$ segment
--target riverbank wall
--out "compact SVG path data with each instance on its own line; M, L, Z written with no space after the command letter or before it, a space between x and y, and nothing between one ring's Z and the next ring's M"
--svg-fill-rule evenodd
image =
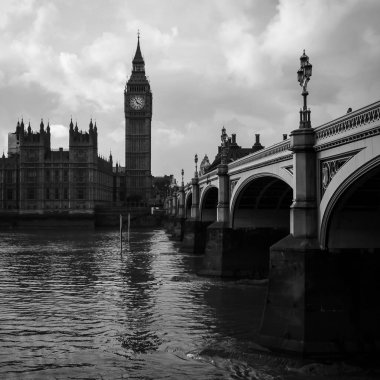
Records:
M120 214L122 217L124 227L128 222L128 214L129 216L130 224L132 228L140 228L159 227L162 223L162 216L159 214L152 215L149 207L119 208L105 208L87 212L68 212L30 213L25 214L13 213L0 213L0 230L37 229L45 230L62 228L65 229L91 229L108 227L117 229L120 225Z

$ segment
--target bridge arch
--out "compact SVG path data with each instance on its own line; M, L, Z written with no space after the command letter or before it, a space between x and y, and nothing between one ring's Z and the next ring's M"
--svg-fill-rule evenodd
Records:
M340 336L347 340L351 340L362 349L363 341L368 341L371 345L380 340L380 327L378 323L380 316L380 305L377 301L380 282L378 271L380 264L380 156L359 168L342 182L327 203L322 219L320 234L321 245L325 250L326 263L322 269L324 282L320 292L327 294L329 304L339 305L340 323L332 323L334 336Z
M200 203L200 214L202 222L212 222L217 220L217 215L218 193L218 187L211 185L209 185L202 191Z
M353 167L357 166L357 160L351 160L344 165L331 182L337 177L335 182L328 193L325 193L321 203L320 212L320 243L322 248L330 249L353 249L358 248L369 249L380 248L380 236L377 231L380 231L380 155L376 158L357 168L353 172ZM332 189L335 192L331 195ZM346 174L348 171L350 175Z
M380 135L374 137L370 144L368 144L367 140L361 140L351 147L352 156L338 171L331 180L321 198L319 208L319 228L320 244L324 249L326 246L326 224L329 219L329 216L337 200L345 190L359 178L376 165L380 165Z
M190 191L186 194L185 201L185 216L186 218L190 218L191 216L192 197L192 192Z
M276 174L270 173L261 173L250 176L241 182L237 190L234 192L230 207L231 217L231 228L257 227L286 226L289 228L290 218L290 209L293 193L292 187L284 178ZM257 210L255 216L250 217L250 214L253 209ZM260 211L258 210L267 210L266 214ZM258 216L262 213L262 219ZM282 209L282 212L277 212ZM244 209L249 211L243 211Z
M267 278L269 270L270 247L281 239L289 234L290 230L290 206L292 202L293 194L293 188L279 176L272 173L261 173L250 177L243 181L236 192L232 200L231 207L231 224L237 245L234 260L239 260L241 268L245 268L248 275L255 278Z

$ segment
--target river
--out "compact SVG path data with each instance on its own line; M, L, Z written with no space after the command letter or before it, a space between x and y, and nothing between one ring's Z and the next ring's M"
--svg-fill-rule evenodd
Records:
M258 351L254 338L259 327L262 310L265 300L266 284L246 280L230 281L200 277L196 275L202 260L200 256L181 253L178 246L168 238L164 231L158 229L134 231L120 254L118 231L86 231L0 232L0 379L252 379L275 380L337 379L374 379L376 374L344 363L319 364L307 363Z

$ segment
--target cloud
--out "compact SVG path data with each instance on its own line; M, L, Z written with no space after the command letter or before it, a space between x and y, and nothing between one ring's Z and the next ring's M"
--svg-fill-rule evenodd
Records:
M265 76L261 75L265 67L265 61L259 59L262 58L259 52L260 46L256 38L251 34L249 29L250 25L248 21L244 18L238 19L229 20L221 24L219 32L219 39L226 63L228 73L235 77L241 85L247 84L251 86L263 83L265 80Z
M156 122L152 131L152 138L154 142L157 146L167 146L172 147L181 145L185 138L185 134L181 131L177 129L168 127L162 122Z
M60 139L64 138L68 140L69 138L69 131L67 127L63 125L59 124L51 124L50 127L51 135L53 139L58 138L56 139Z
M33 0L2 0L0 16L0 29L5 29L11 23L12 19L22 17L31 12L33 8L35 1Z

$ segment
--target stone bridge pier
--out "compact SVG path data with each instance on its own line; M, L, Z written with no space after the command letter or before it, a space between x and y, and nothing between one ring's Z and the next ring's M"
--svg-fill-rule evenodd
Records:
M186 208L185 212L187 217L183 225L183 231L182 250L190 253L199 254L203 254L206 242L207 228L211 222L204 217L202 221L199 203L200 195L199 180L197 166L198 158L196 154L195 159L196 168L194 177L191 182L191 192L186 201Z

